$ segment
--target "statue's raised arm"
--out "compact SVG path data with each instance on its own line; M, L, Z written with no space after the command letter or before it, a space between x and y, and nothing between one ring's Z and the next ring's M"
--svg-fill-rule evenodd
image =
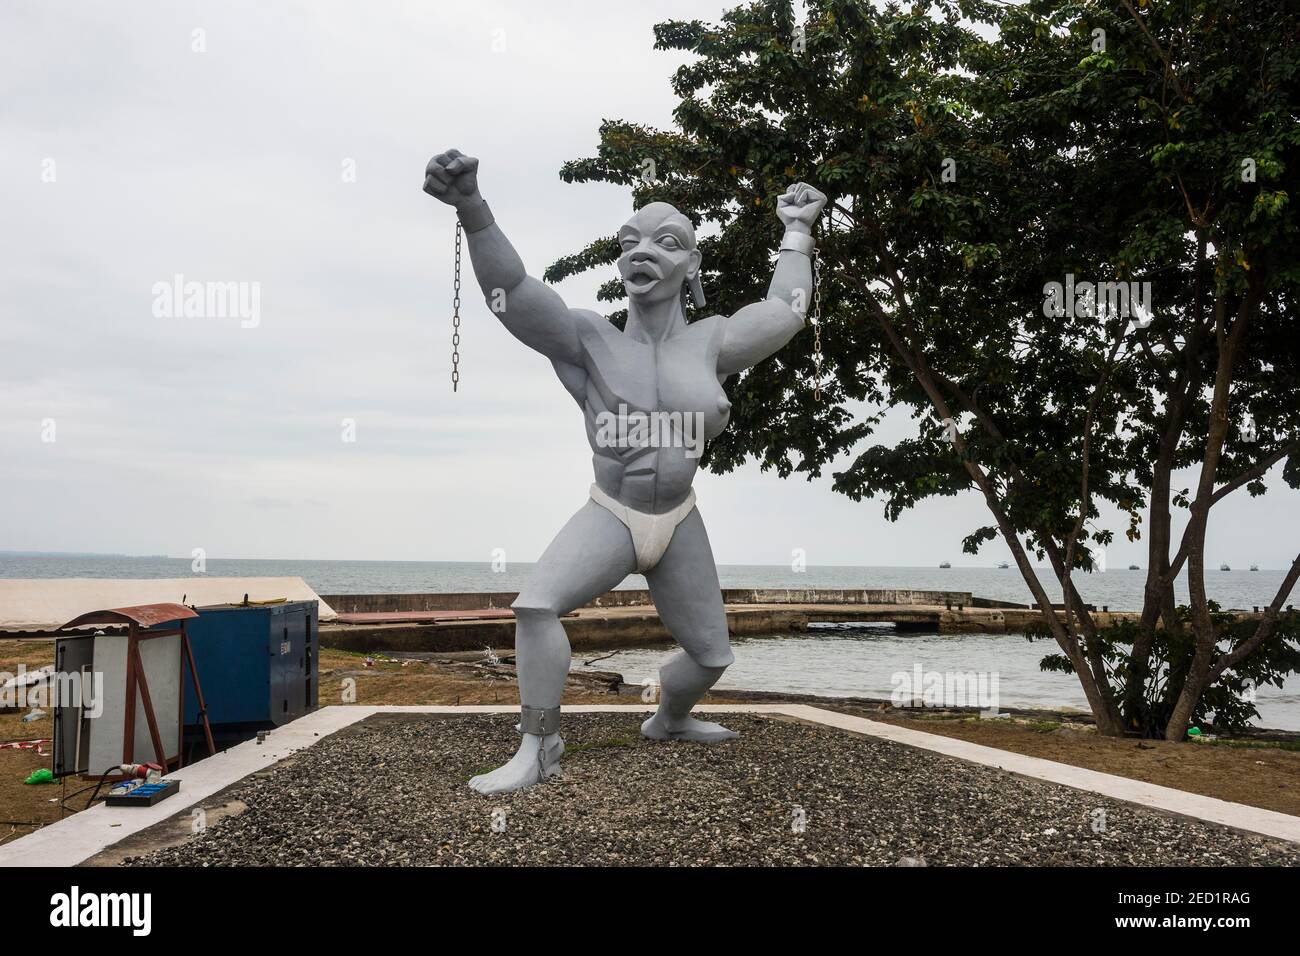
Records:
M493 215L480 194L477 181L478 159L451 149L432 158L426 168L424 191L455 208L467 236L469 252L475 275L489 307L511 333L529 347L556 361L574 364L580 364L580 344L574 317L559 295L541 281L528 275L518 253L495 222Z
M742 308L726 321L726 330L718 358L718 372L722 375L730 375L752 366L780 349L802 328L812 295L813 279L811 261L814 245L812 230L827 200L825 195L813 187L803 183L793 184L778 200L777 215L786 227L778 259L766 300Z

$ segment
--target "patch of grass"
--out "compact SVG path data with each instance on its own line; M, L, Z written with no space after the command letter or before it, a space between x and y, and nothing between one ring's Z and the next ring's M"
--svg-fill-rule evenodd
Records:
M1047 719L1019 718L1014 717L991 720L961 712L934 713L915 712L904 710L894 710L892 716L901 716L917 722L948 723L955 723L973 725L996 725L1000 724L1039 733L1051 733L1060 729L1063 725L1061 721ZM863 716L871 717L871 713L867 712Z
M1062 725L1060 721L1044 720L1028 720L1021 722L1017 722L1017 725L1034 732L1041 733L1051 733L1060 729Z
M918 721L949 722L963 722L976 719L967 714L956 712L928 713L922 710L915 710L903 708L899 708L889 712L894 716L898 716ZM873 712L869 711L862 711L863 716L870 717Z
M1229 739L1218 738L1211 740L1200 740L1201 745L1231 747L1245 749L1272 749L1296 752L1300 752L1300 741L1264 741Z

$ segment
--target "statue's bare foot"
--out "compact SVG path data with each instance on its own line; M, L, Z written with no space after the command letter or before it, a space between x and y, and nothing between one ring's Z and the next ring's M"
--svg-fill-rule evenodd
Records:
M684 740L696 742L711 743L740 737L739 733L731 730L717 723L702 721L689 716L683 718L671 719L658 712L642 724L641 733L647 738L657 740Z
M482 794L493 794L523 789L560 774L559 759L565 750L563 740L558 733L541 738L533 734L524 734L518 752L509 762L493 771L470 778L469 787ZM544 756L539 760L539 751L544 749Z

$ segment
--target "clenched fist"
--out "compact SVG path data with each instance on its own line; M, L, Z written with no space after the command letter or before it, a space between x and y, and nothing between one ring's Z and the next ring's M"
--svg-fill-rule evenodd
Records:
M423 188L426 193L454 207L458 207L480 198L477 183L477 170L480 160L465 155L456 149L450 149L432 158L426 168L426 174Z
M815 188L805 183L797 183L790 186L785 193L778 198L777 209L778 217L788 230L809 234L827 201L827 196Z

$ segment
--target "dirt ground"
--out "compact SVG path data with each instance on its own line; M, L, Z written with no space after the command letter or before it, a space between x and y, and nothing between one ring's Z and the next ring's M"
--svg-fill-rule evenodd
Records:
M1007 750L1300 816L1300 752L1275 746L1147 741L1098 737L1088 726L1047 720L1004 719L995 721L958 717L919 716L825 700L822 706ZM320 704L513 704L519 700L511 666L485 666L477 662L394 661L324 648L320 657ZM74 793L87 785L78 779L46 785L26 785L22 782L36 769L50 766L50 758L29 750L1 749L0 754L0 844L85 807L89 792ZM637 699L618 692L615 674L574 670L565 693L564 703L630 703ZM0 642L0 670L13 674L20 662L31 670L53 662L52 642ZM22 713L1 713L0 742L52 737L51 716L23 724ZM721 692L708 698L711 703L742 702Z
M31 832L40 826L58 820L62 814L59 801L66 795L85 785L81 781L70 780L65 784L25 785L23 781L38 769L51 767L48 743L42 756L35 750L0 748L0 844ZM15 675L20 662L30 670L53 663L53 642L0 642L0 672ZM0 712L0 743L51 738L53 723L50 708L41 707L47 715L25 724L23 718L27 712ZM83 803L91 795L87 792L69 802L73 808Z

